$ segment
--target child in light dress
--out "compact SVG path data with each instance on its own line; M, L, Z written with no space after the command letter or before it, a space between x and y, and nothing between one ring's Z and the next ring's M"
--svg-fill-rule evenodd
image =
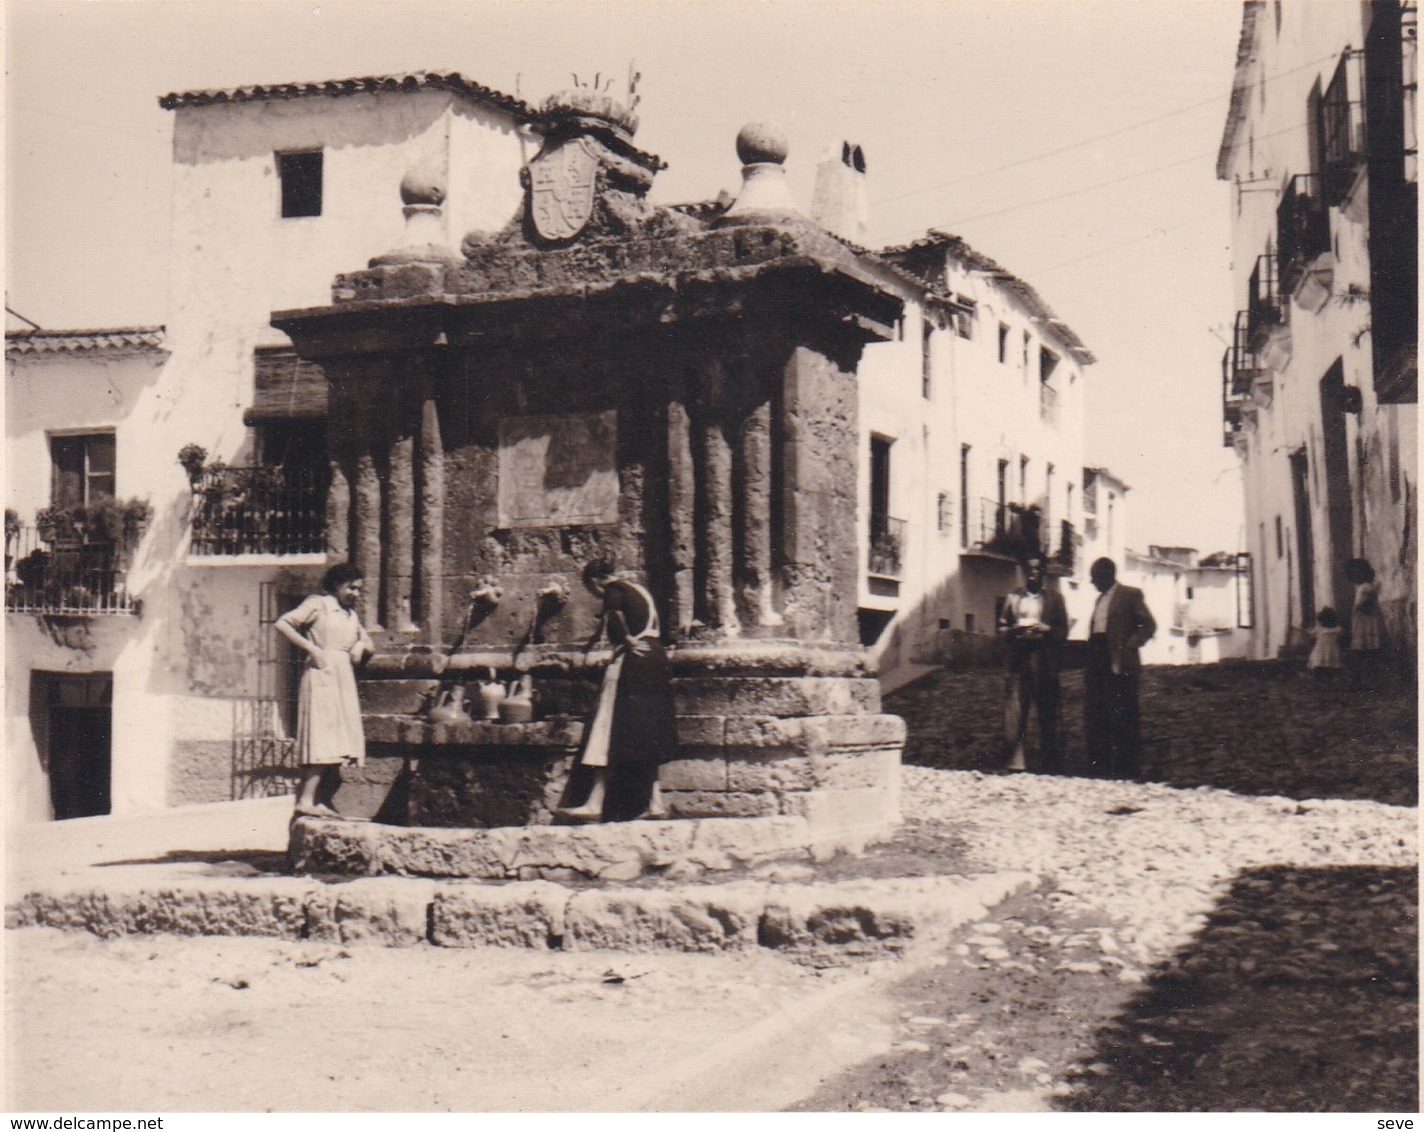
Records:
M294 811L295 816L340 818L329 802L338 780L340 766L365 764L365 741L353 667L368 658L375 649L356 611L363 585L361 572L353 565L344 562L329 569L323 579L322 593L314 594L276 621L275 629L294 646L309 654L299 688L296 751L303 772Z
M1314 642L1308 661L1308 668L1317 680L1330 680L1343 666L1341 647L1342 629L1337 615L1333 607L1325 606L1318 612L1313 632Z

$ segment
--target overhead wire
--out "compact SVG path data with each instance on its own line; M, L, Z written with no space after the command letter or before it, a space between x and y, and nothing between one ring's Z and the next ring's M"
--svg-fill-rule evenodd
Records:
M880 204L890 204L909 197L967 182L1065 153L1160 122L1203 107L1221 103L1224 96L1218 96L1110 131L1092 136L1059 148L1036 154L997 166L918 188L912 189L881 199ZM1333 54L1272 75L1246 86L1247 91L1329 61L1337 56Z
M1162 172L1183 165L1201 161L1211 157L1214 153L1198 153L1166 164L1134 172L1110 179L994 211L957 219L946 223L930 225L935 228L943 229L992 218L1095 191L1131 180ZM1305 122L1260 136L1257 141L1307 129ZM893 245L908 237L898 237L888 240L887 244ZM923 227L917 226L913 234L918 234L923 231Z

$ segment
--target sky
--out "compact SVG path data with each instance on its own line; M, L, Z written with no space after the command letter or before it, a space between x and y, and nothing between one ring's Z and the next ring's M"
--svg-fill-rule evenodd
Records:
M668 161L651 194L661 203L708 199L740 185L734 135L749 120L773 122L789 137L788 178L797 201L809 208L815 164L828 148L849 139L863 146L868 166L871 247L912 240L932 227L951 231L1032 284L1100 359L1089 371L1087 463L1110 468L1130 485L1127 543L1235 550L1241 539L1241 490L1235 455L1221 444L1220 363L1232 314L1228 186L1215 180L1215 163L1229 100L1241 10L1240 0L806 0L621 2L282 0L90 0L6 2L6 305L45 328L161 324L165 316L172 116L156 103L167 91L448 69L531 102L599 73L620 91L633 63L641 74L638 143Z

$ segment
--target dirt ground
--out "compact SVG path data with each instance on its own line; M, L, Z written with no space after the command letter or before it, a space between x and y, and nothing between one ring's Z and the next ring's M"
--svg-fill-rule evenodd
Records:
M822 972L766 953L728 955L561 953L491 950L352 948L252 939L130 937L109 941L44 928L7 933L9 1026L5 1108L36 1112L152 1111L558 1112L775 1110L812 1091L822 1075L889 1048L893 1019L881 983L904 975L903 963Z

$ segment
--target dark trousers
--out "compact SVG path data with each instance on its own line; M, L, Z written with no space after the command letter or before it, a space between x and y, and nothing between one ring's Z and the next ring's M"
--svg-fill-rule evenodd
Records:
M1140 745L1137 671L1114 674L1107 638L1100 634L1089 638L1085 677L1085 741L1089 763L1094 776L1108 778L1132 778L1140 774Z
M1059 648L1042 642L1034 645L1013 644L1006 681L1005 710L1005 739L1010 754L1026 743L1031 709L1038 719L1039 750L1037 760L1028 762L1028 770L1044 773L1060 773L1063 767L1060 737L1060 665Z

